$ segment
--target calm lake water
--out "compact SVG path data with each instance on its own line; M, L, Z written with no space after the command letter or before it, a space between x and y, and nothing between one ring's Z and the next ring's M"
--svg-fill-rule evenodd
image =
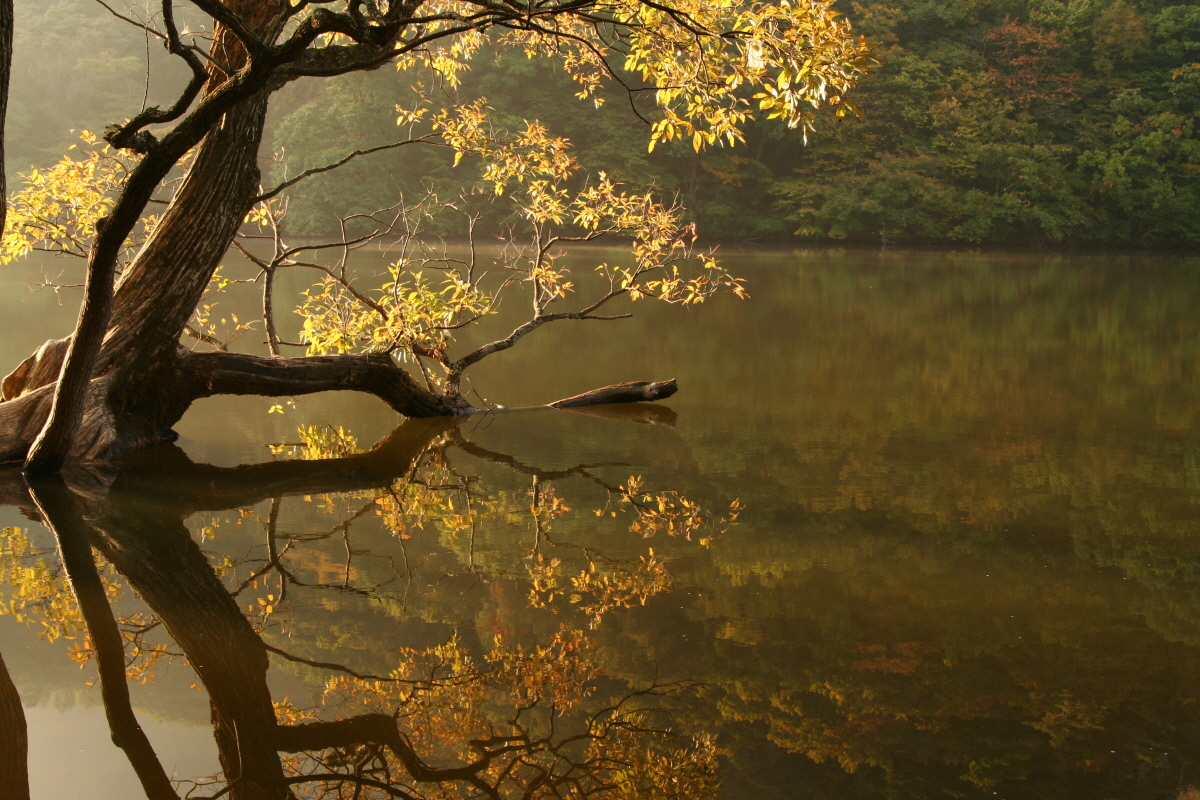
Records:
M277 414L268 398L216 398L196 404L178 427L179 446L148 455L86 509L114 610L127 634L144 627L141 655L127 647L133 707L166 771L185 792L220 770L208 698L220 676L195 672L242 645L215 645L232 610L192 615L187 604L227 591L269 648L271 699L325 717L383 707L397 691L322 665L383 677L435 658L483 660L495 644L521 654L576 636L542 660L565 675L558 702L598 708L651 685L674 685L669 726L682 736L715 734L723 798L1200 798L1200 258L813 251L726 255L752 295L688 310L637 303L632 321L551 325L472 372L475 389L506 410L449 424L405 423L374 398L341 393L300 398ZM29 727L34 798L131 798L142 792L127 759L110 743L96 673L50 532L14 508L1 509L0 569L7 580L0 649L24 701ZM23 301L29 264L13 265L0 280L5 315L0 364L7 371L45 339L69 331L78 297L43 292ZM681 391L667 402L605 411L518 410L609 383L677 377ZM459 724L451 696L411 734L436 763L451 763ZM465 687L460 699L502 722L504 703ZM171 588L165 542L187 553ZM253 318L255 301L228 300L217 309ZM574 648L588 660L581 672L553 655ZM371 450L324 468L295 462Z

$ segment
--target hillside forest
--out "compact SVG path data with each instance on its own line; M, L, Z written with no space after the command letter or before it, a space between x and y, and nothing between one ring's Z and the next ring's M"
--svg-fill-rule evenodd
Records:
M579 87L553 65L512 52L478 54L456 88L431 82L428 90L487 99L496 128L515 128L534 118L571 140L584 182L601 170L635 190L654 188L685 203L705 240L749 244L833 243L967 247L1186 247L1200 240L1200 141L1195 120L1200 104L1200 5L1155 0L860 0L841 9L872 42L879 66L852 98L862 116L822 120L810 138L769 121L750 125L743 145L694 152L689 143L668 142L647 153L643 101L612 91L600 105L574 97ZM58 161L82 130L101 130L185 78L165 54L90 0L20 1L9 126L11 185L19 189L20 175ZM289 87L277 99L266 136L276 161L263 169L277 177L338 160L352 149L370 148L404 138L395 121L411 82L389 69ZM370 211L432 192L450 203L479 173L469 160L456 166L448 151L402 147L369 156L295 187L286 223L292 236L317 236L337 230L338 214ZM433 220L434 231L450 237L462 235L455 222ZM477 203L487 204L487 191L476 181Z

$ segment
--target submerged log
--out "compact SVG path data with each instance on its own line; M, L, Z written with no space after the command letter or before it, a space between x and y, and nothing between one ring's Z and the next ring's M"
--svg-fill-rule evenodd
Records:
M656 382L638 381L606 386L548 404L549 407L562 408L651 401L667 398L677 392L678 388L675 378L664 381Z

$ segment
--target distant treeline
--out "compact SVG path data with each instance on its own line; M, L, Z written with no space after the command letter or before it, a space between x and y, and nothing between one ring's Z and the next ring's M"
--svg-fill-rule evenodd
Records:
M1200 4L1167 0L867 0L846 10L862 32L878 42L882 67L858 98L866 122L830 127L804 151L786 146L763 150L764 177L756 187L763 195L764 233L777 231L789 236L914 243L973 243L1003 245L1077 244L1131 246L1178 246L1200 241L1200 141L1195 127L1200 95ZM746 162L738 172L762 167Z
M636 189L653 186L687 205L704 241L782 243L840 241L880 245L1188 247L1200 241L1200 143L1195 124L1200 105L1200 6L1192 0L862 0L843 8L860 32L876 42L880 67L853 97L864 119L824 120L806 146L800 134L774 122L751 124L744 145L698 153L677 142L647 154L648 131L623 94L610 94L601 109L573 96L578 87L544 60L486 52L476 57L457 94L488 97L496 127L515 129L534 117L571 141L585 173L602 170ZM17 1L17 52L9 127L10 173L55 159L72 141L67 128L93 127L136 113L143 101L162 103L185 74L152 44L148 49L155 68L146 86L146 40L86 0ZM350 150L397 140L396 110L414 76L388 68L369 74L290 86L274 99L266 152L276 152L279 163L263 165L267 181L336 160ZM339 171L308 180L293 190L288 225L295 236L337 231L336 215L382 208L431 188L446 202L478 178L470 162L454 167L448 153L432 148L405 147L356 160ZM449 237L459 232L452 219L429 223ZM653 107L645 97L637 102L647 116Z

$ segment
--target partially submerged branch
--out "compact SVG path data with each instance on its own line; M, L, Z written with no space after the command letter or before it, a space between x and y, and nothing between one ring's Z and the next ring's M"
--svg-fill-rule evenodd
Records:
M672 396L679 390L675 378L660 382L631 382L613 385L589 391L548 404L551 408L569 408L659 400Z

